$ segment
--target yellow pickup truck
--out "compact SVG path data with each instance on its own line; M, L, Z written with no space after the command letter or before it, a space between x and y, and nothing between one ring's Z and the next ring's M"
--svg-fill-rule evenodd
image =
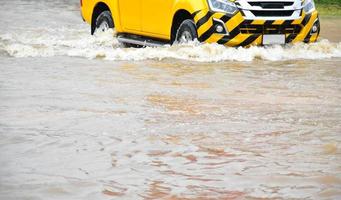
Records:
M320 24L318 14L313 0L81 0L81 11L83 19L91 25L91 31L92 35L96 31L104 31L110 28L115 28L117 35L119 41L123 43L146 46L156 46L168 43L168 44L188 42L196 39L202 42L222 44L228 46L240 46L261 45L282 44L300 42L315 42L318 38L320 30Z

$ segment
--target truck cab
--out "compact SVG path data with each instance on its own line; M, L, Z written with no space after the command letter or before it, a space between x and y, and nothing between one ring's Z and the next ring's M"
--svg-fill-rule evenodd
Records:
M168 43L172 44L186 42L196 40L207 43L216 43L228 46L243 46L277 44L283 44L299 42L304 42L308 43L317 41L320 30L320 24L318 14L313 0L217 0L81 0L81 11L83 19L91 25L91 32L106 30L108 28L115 28L119 41L132 44L156 46Z

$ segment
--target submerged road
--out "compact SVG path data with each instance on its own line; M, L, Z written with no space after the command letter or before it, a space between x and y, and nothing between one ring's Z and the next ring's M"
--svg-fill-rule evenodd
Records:
M0 9L0 28L0 51L0 199L12 200L23 199L45 200L54 199L215 199L341 199L341 71L340 18L323 18L323 41L316 44L285 47L238 49L211 45L195 45L149 49L124 49L108 34L90 37L88 26L81 21L77 6L78 1L47 1L9 0L3 2ZM219 62L201 62L206 60ZM13 19L18 22L14 26Z

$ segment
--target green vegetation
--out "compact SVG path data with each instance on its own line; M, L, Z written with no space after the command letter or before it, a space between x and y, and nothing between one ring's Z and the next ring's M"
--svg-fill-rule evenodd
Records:
M341 4L341 0L315 0L316 3L327 4L339 4L340 5Z
M316 5L319 12L321 16L341 16L341 0L315 0Z

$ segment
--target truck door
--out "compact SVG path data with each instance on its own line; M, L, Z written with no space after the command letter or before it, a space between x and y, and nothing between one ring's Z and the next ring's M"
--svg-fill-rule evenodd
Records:
M164 38L166 38L170 35L171 25L173 17L171 14L172 7L174 0L142 0L142 30L143 32L152 33L160 36L164 36Z
M142 0L119 0L119 4L120 20L122 24L122 25L125 29L141 31L141 28L142 18L141 6Z

